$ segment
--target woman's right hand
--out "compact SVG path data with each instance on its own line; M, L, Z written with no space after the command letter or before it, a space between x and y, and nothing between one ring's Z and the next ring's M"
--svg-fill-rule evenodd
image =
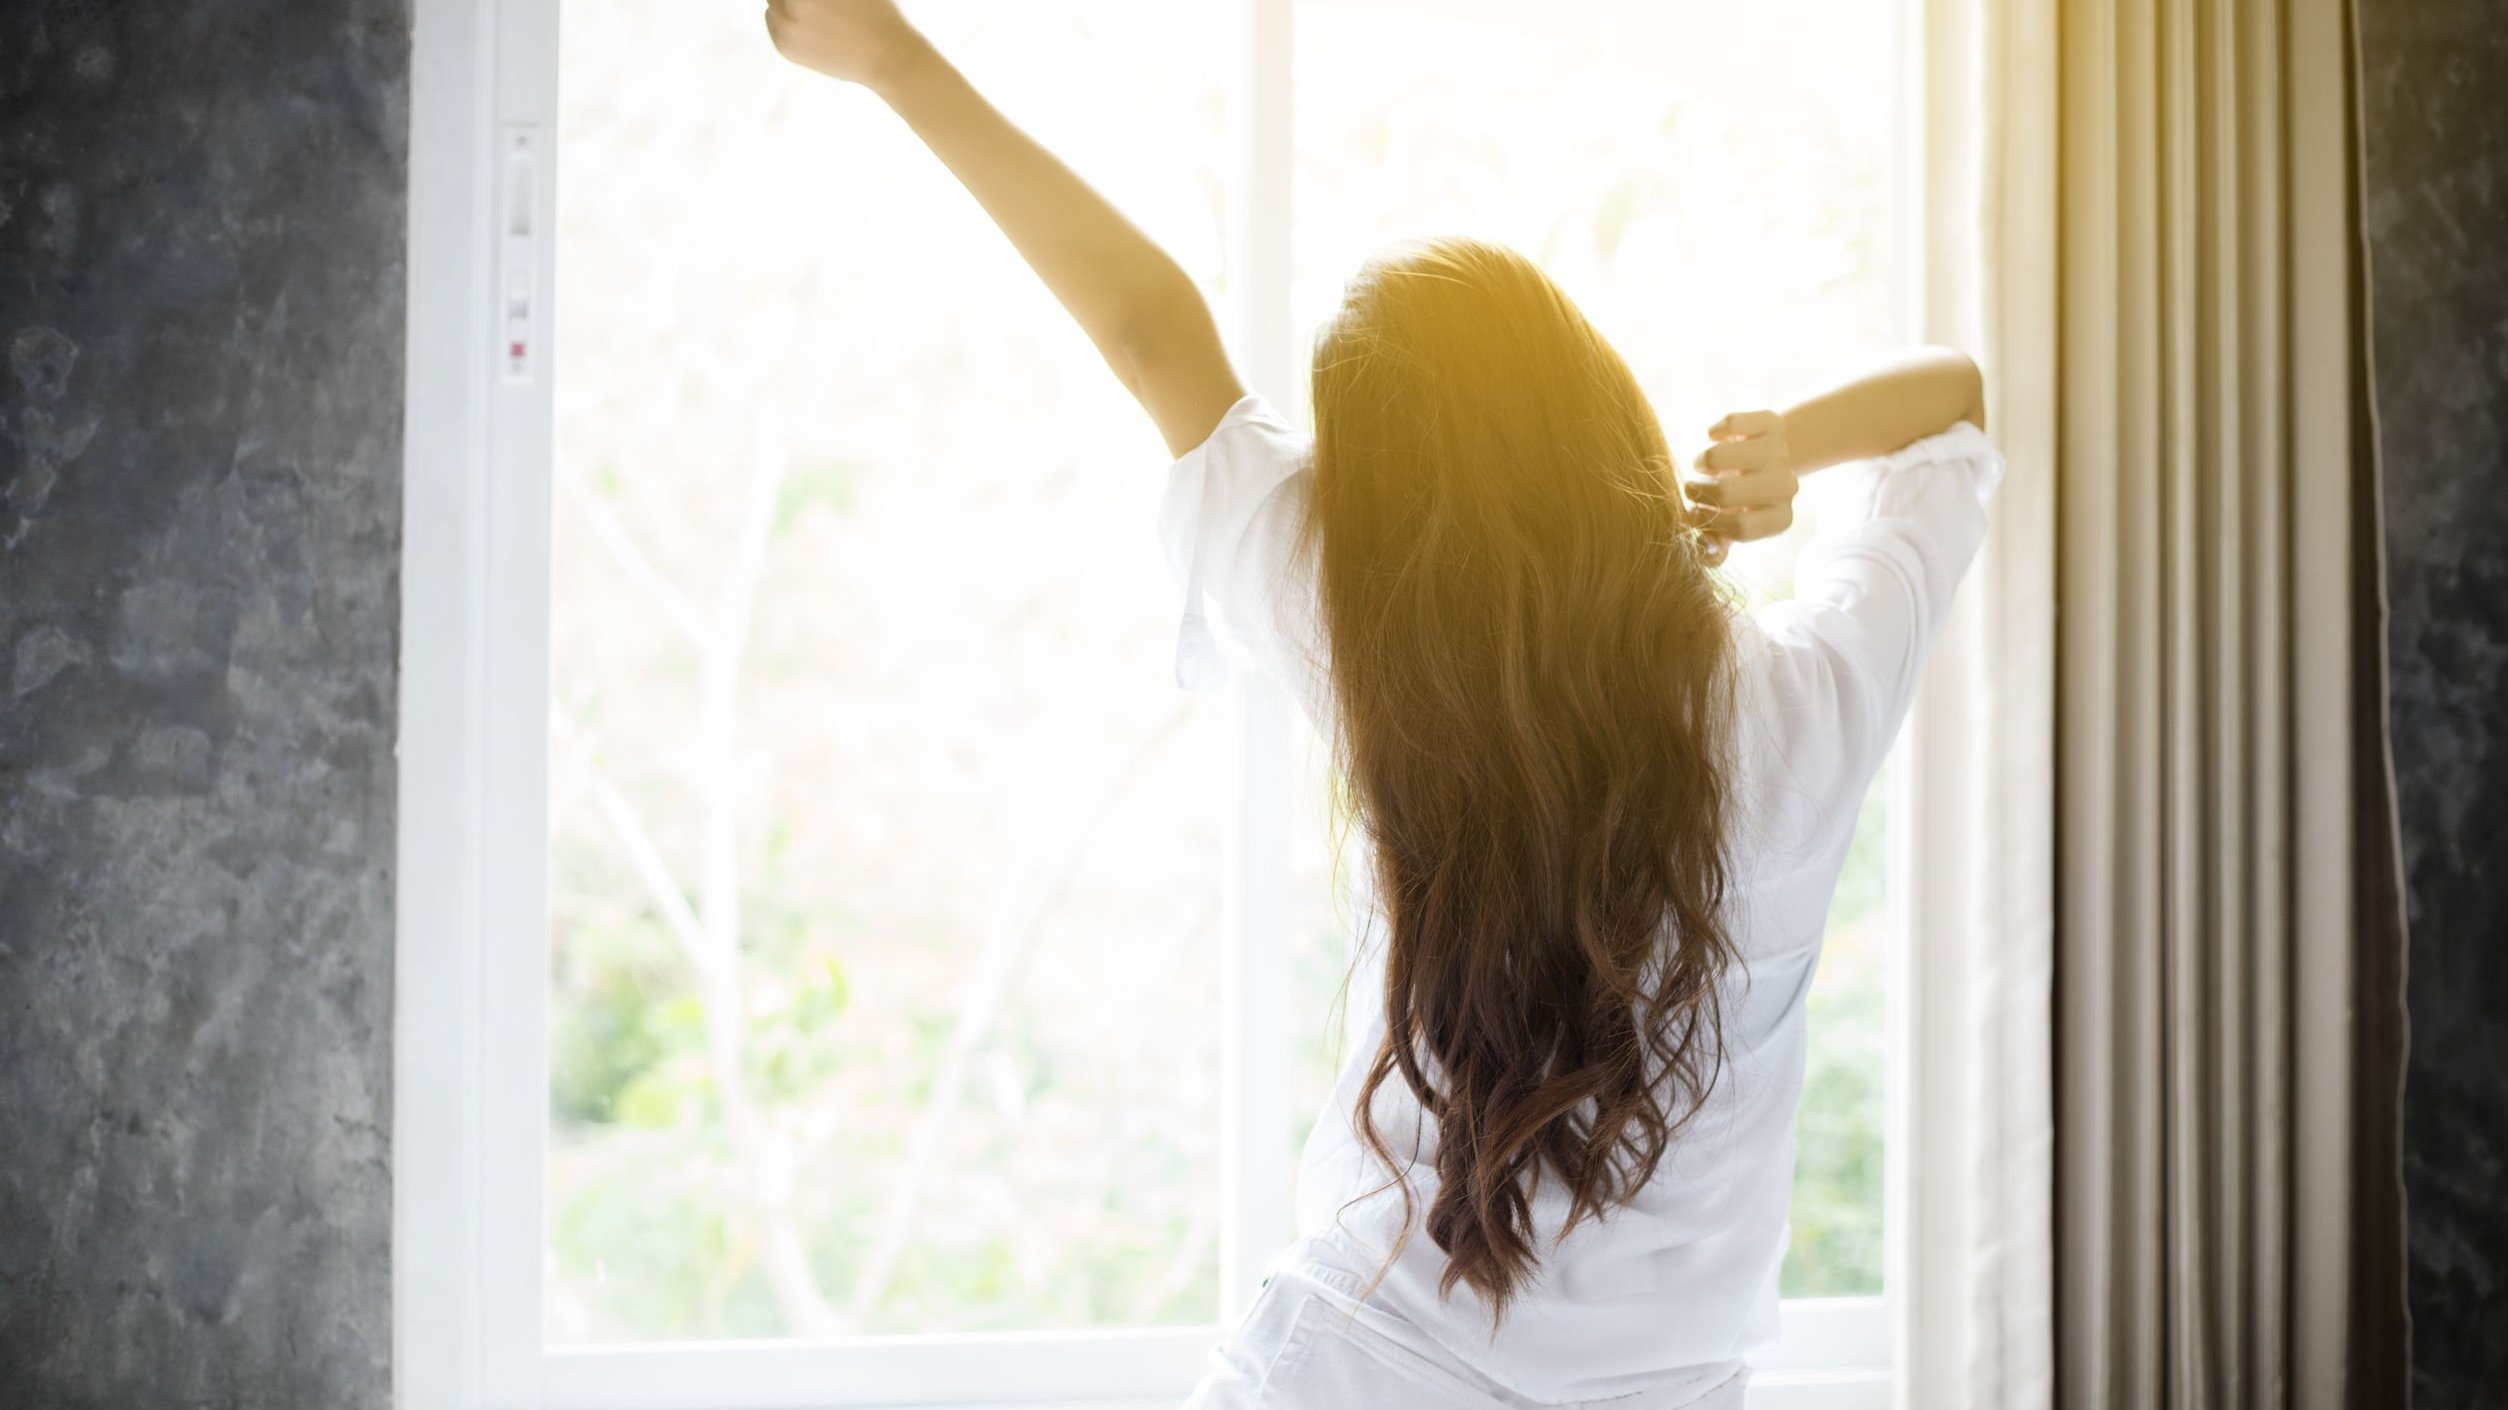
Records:
M891 0L769 0L764 19L777 50L792 62L839 79L877 89L923 41Z
M1773 537L1793 524L1793 501L1799 488L1799 476L1790 443L1785 415L1765 410L1730 413L1708 430L1712 444L1698 456L1681 487L1690 507L1688 521L1704 535L1704 551L1710 565L1722 562L1731 544Z

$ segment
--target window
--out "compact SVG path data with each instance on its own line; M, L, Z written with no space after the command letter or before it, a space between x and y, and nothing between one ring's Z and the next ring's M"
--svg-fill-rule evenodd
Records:
M1146 422L970 201L871 98L784 67L748 12L647 1L564 7L550 0L420 8L412 207L414 352L404 818L403 941L402 1229L427 1211L428 1249L404 1244L404 1394L414 1403L681 1407L1035 1401L1173 1404L1289 1229L1294 1155L1344 1053L1336 1000L1350 944L1322 827L1323 750L1267 684L1204 700L1169 685L1176 592L1149 533L1164 455ZM1894 7L1811 0L1750 7L1563 2L1535 30L1494 0L1091 0L1086 4L923 6L914 15L991 94L1178 255L1223 310L1241 367L1282 408L1303 415L1298 349L1368 249L1415 230L1481 233L1534 253L1631 358L1679 446L1722 411L1766 401L1903 336L1904 116ZM1875 792L1840 894L1814 1004L1783 1346L1754 1389L1754 1404L1883 1404L1883 803ZM1781 45L1816 83L1773 107L1747 54ZM1745 591L1784 593L1789 543L1736 555Z

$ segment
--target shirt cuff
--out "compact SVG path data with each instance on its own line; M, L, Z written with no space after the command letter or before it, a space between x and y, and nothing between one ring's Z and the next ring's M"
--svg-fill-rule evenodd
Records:
M1976 508L1988 503L2004 478L2006 464L1999 450L1980 428L1963 419L1943 431L1911 443L1893 452L1847 468L1847 478L1859 487L1857 510L1850 519L1923 518L1923 507L1953 483L1964 489Z

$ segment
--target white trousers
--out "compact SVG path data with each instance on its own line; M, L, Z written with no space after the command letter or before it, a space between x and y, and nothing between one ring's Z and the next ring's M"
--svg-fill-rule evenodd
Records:
M1230 1338L1212 1349L1208 1368L1182 1410L1537 1410L1743 1410L1747 1367L1715 1384L1559 1404L1525 1400L1459 1363L1432 1359L1377 1324L1385 1314L1358 1301L1365 1275L1327 1259L1282 1256Z

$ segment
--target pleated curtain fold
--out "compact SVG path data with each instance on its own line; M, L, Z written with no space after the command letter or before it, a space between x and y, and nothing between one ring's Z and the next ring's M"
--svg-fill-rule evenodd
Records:
M2374 469L2367 446L2349 22L2342 0L2063 0L2051 4L2060 59L2055 397L2057 447L2055 1221L2057 1403L2070 1407L2402 1406L2393 1189L2399 945L2381 712Z

